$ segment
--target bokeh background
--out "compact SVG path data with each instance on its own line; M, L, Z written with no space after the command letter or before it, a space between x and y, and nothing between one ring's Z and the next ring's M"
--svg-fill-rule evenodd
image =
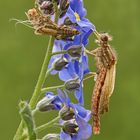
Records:
M113 35L114 39L112 45L116 50L118 55L118 59L116 83L115 90L110 103L110 111L102 117L102 121L101 134L98 136L92 136L91 140L133 140L139 140L140 138L139 134L140 130L140 59L140 13L139 8L140 4L139 0L90 0L85 0L85 6L88 11L88 18L94 23L98 30L102 31L106 31ZM29 1L27 0L18 0L10 1L0 1L0 113L0 140L12 140L13 136L20 121L20 117L18 114L18 103L21 98L28 101L31 96L37 80L47 45L48 39L47 37L35 36L32 30L22 25L15 26L15 22L9 22L9 19L13 18L22 19L26 19L24 12L33 7L33 0ZM86 82L84 93L86 107L90 109L90 103L92 91L92 87L95 81L91 80ZM42 115L40 114L36 116L40 121L37 123L42 123L47 121L57 114L52 112ZM58 81L54 77L47 80L47 85L58 84ZM93 58L90 58L90 66L93 71L95 67L93 62ZM89 46L90 49L95 47L92 37ZM50 131L46 129L46 133Z

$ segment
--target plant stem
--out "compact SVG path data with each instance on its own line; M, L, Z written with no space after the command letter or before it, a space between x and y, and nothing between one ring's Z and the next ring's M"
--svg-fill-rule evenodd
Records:
M54 55L61 54L66 54L67 52L67 50L63 50L58 52L54 52L53 51L52 56Z
M45 78L47 78L50 72L49 70L46 75L47 68L48 70L48 65L50 60L52 49L53 43L55 38L54 37L50 37L49 43L46 54L42 67L40 74L38 79L37 84L35 88L34 92L29 104L31 108L31 109L35 109L34 108L40 95L41 90L45 80Z
M41 91L41 93L44 93L50 91L54 91L58 88L64 88L64 85L58 85L60 86L56 86L45 88L44 87Z
M35 108L36 104L41 93L41 90L45 80L49 74L46 74L47 68L48 70L48 65L50 60L53 46L55 38L51 36L50 37L49 42L46 53L45 57L41 70L36 86L34 91L33 96L32 96L29 104L32 110ZM21 120L21 122L13 139L14 140L20 140L21 136L22 136L23 128L23 123ZM57 23L58 19L58 13L57 4L55 4L56 13L55 14L55 23Z
M37 133L40 132L45 129L51 126L60 119L60 116L59 116L55 118L49 122L40 126L36 128L36 131Z
M45 79L48 77L50 73L53 69L54 68L51 68L47 70L45 77Z
M19 126L13 139L14 140L20 140L21 136L22 138L23 129L22 131L23 125L23 121L21 121Z
M63 85L60 85L51 87L43 88L41 91L41 93L44 93L50 91L54 91L58 88L64 89L63 88L65 87L64 83ZM89 75L91 76L87 76L87 77L83 79L84 82L89 79L95 77L97 74L94 72L90 72Z
M35 109L34 108L37 102L41 92L41 90L45 80L45 76L46 77L46 79L49 74L46 74L46 73L50 59L52 50L53 44L55 38L54 37L50 37L49 43L46 54L41 70L36 86L32 97L29 104L31 108L31 109ZM14 138L14 140L18 140L21 136L22 132L22 126L23 128L22 122L21 122L19 127Z

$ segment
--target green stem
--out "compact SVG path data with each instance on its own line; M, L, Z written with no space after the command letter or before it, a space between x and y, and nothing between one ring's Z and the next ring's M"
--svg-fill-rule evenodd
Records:
M55 17L54 22L57 23L59 18L59 12L57 4L55 1L56 0L53 0L54 4L55 13Z
M38 79L37 84L35 88L34 92L29 104L31 108L31 109L35 109L34 108L37 102L40 95L41 89L44 83L45 79L46 78L47 78L50 72L49 70L46 74L46 72L48 68L48 65L50 60L53 44L53 43L55 39L54 37L50 37L49 43L46 54L42 67L40 74Z
M50 91L54 91L58 88L64 88L64 85L58 85L60 86L56 86L45 88L44 87L41 91L41 93L44 93Z
M39 111L38 108L34 108L36 109L32 110L32 112L33 118L35 114Z
M46 79L49 74L46 74L46 73L48 66L51 55L53 43L55 39L54 37L50 37L49 43L46 54L42 67L37 83L32 97L29 104L31 108L31 109L35 109L34 108L37 102L41 92L41 89L44 83L45 79L46 76ZM22 122L21 122L19 127L14 138L14 140L18 140L21 136L22 132L22 126L23 128Z
M19 126L13 139L14 140L20 140L22 136L23 130L22 131L23 125L23 121L21 121Z
M41 93L44 93L50 91L54 91L58 88L64 89L63 88L66 86L64 85L65 84L61 85L51 87L43 88L41 91ZM95 77L97 74L94 72L90 72L89 74L90 76L85 77L83 80L84 82L89 79Z
M45 77L45 80L50 74L50 72L54 69L52 68L51 68L47 70Z
M58 52L54 52L53 51L52 56L54 55L61 54L66 54L67 52L67 50L63 50Z
M51 126L60 119L60 116L57 117L49 122L40 126L36 128L36 132L38 133L42 131Z
M55 38L51 36L50 37L49 42L46 53L45 57L41 70L36 86L32 97L31 98L29 105L30 105L31 109L34 109L38 100L39 96L40 96L42 87L44 83L45 79L49 74L46 74L47 68L48 70L48 65L50 60L53 46ZM14 140L20 140L21 137L23 132L23 123L21 120L21 122L13 139ZM57 23L58 19L58 13L57 4L55 4L56 13L55 14L55 23Z

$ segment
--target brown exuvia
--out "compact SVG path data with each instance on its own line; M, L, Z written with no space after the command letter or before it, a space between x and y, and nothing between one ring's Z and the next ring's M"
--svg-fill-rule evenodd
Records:
M95 56L97 69L97 76L93 91L92 98L91 108L92 112L93 120L93 130L94 134L99 134L100 132L100 115L106 112L108 112L109 105L109 101L110 97L111 96L114 89L115 80L116 70L116 66L117 60L116 55L114 51L110 46L108 42L109 40L110 42L111 38L107 33L101 33L103 34L96 33L98 40L96 41L100 47L92 51Z
M56 39L61 40L71 40L73 37L74 36L79 34L79 31L76 29L72 27L64 25L59 25L53 22L50 18L50 17L43 15L38 9L34 8L33 9L29 9L27 13L26 14L30 23L33 27L35 30L35 34L40 35L51 35L55 37Z

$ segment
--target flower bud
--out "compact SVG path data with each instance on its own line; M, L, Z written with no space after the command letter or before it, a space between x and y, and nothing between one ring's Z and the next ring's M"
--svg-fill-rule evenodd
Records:
M82 46L72 46L67 49L68 54L72 57L80 57L82 52Z
M54 70L61 71L68 63L67 59L63 57L58 58L56 61L55 60L53 66Z
M40 6L41 9L52 9L53 7L53 3L49 1L43 1L41 5Z
M64 21L64 25L73 25L73 24L67 16Z
M60 18L64 16L66 13L69 6L69 0L61 0L60 5Z
M44 14L49 15L47 14L53 15L54 13L54 5L52 1L50 0L38 0L38 5L40 9Z
M72 122L68 121L63 124L63 128L62 128L65 133L68 134L76 134L78 130L78 125Z
M80 85L80 81L78 77L77 79L75 79L69 80L65 82L65 89L70 90L68 91L72 91L78 89L79 89Z
M60 110L59 114L62 120L68 120L73 119L74 115L74 113L72 109L67 107L66 105Z
M55 105L50 103L54 100L54 98L50 98L44 97L43 99L38 102L36 108L41 112L45 112L50 110L54 110L55 109Z
M52 2L43 2L40 8L44 11L44 14L49 15L47 14L52 15L54 14L54 6ZM44 7L44 8L43 9L43 7Z
M60 135L58 134L46 134L48 135L44 136L42 140L60 140Z

